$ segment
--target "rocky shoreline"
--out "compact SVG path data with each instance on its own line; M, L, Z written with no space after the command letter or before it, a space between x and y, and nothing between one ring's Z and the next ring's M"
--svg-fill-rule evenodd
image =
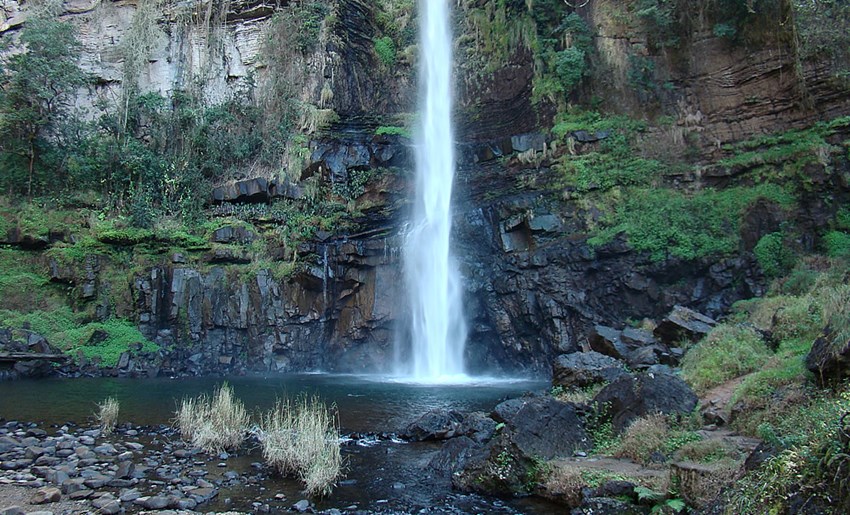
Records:
M178 432L169 426L136 426L126 423L111 434L104 434L100 429L66 425L44 429L37 424L10 421L0 426L0 488L25 488L29 491L21 495L22 490L14 490L18 495L12 498L26 504L27 508L11 506L6 498L0 505L0 513L7 515L49 511L56 514L97 513L106 514L146 512L172 513L217 512L216 507L237 504L226 493L241 488L257 499L240 508L261 513L288 511L300 512L315 511L307 499L287 499L284 494L271 492L259 485L272 473L262 462L252 462L249 471L239 472L232 454L206 455L180 441ZM329 509L328 514L340 512Z

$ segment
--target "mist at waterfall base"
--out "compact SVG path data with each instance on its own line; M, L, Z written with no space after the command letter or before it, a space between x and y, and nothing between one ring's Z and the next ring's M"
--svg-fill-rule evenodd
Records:
M455 166L452 120L452 40L449 24L448 2L444 0L419 1L420 19L420 60L421 122L415 137L416 173L416 196L405 251L405 275L410 311L409 351L397 353L405 359L396 366L399 375L421 383L456 383L470 380L465 374L464 349L467 331L462 313L461 278L450 250L451 216L451 200Z

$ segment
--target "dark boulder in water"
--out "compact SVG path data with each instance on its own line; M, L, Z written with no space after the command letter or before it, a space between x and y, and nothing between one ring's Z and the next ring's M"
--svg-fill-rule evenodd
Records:
M440 409L434 409L427 412L411 423L400 432L400 436L411 441L445 440L461 436L466 436L480 443L489 439L495 430L496 422L482 413L464 413L456 410Z

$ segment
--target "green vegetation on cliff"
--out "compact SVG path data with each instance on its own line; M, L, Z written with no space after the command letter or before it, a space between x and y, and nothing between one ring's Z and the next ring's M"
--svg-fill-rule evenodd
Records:
M759 199L766 199L784 206L793 205L793 198L779 187L768 184L750 188L740 187L717 191L705 190L693 194L681 193L671 189L632 189L623 193L624 197L606 223L607 227L589 241L596 246L609 242L620 233L625 233L631 246L637 250L649 252L653 260L661 260L668 256L691 260L709 256L726 255L738 250L740 241L739 226L744 210Z

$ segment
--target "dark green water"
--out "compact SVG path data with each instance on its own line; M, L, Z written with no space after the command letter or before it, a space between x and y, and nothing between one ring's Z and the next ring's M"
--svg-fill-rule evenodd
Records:
M444 407L467 411L477 410L490 411L499 401L529 390L545 388L545 383L529 381L484 381L458 385L426 385L397 382L378 377L346 375L302 374L301 375L236 377L227 379L249 411L257 412L271 408L277 398L295 396L302 393L317 394L327 403L337 405L342 431L395 431L403 424L430 409ZM80 378L8 382L0 383L0 417L51 424L68 422L83 423L94 413L96 403L110 396L117 398L122 406L120 420L142 425L167 424L173 419L176 406L180 399L210 392L224 380L219 378L145 379Z
M394 432L430 408L450 408L466 411L490 411L499 402L527 391L544 389L548 384L537 381L482 381L459 385L425 385L396 382L383 378L365 376L308 374L303 375L236 377L227 379L248 409L256 414L273 406L277 398L305 393L318 395L326 402L337 406L342 432ZM336 488L330 497L316 502L316 509L362 510L379 513L520 513L539 514L559 512L564 508L533 500L499 500L452 492L449 478L438 476L428 469L428 463L439 450L439 444L383 441L371 446L347 445L342 448L347 464L346 481ZM0 383L0 419L41 422L47 426L72 422L83 425L91 424L96 403L111 395L121 402L119 421L143 425L170 424L177 404L181 398L212 392L222 378L146 379L81 378ZM282 512L303 496L298 482L271 475L256 485L223 490L214 502L198 507L202 510L233 509L251 511L253 502L269 503L273 512ZM228 459L228 469L251 475L251 462L262 461L258 449L243 449L240 454ZM287 498L276 504L272 497L280 492Z

